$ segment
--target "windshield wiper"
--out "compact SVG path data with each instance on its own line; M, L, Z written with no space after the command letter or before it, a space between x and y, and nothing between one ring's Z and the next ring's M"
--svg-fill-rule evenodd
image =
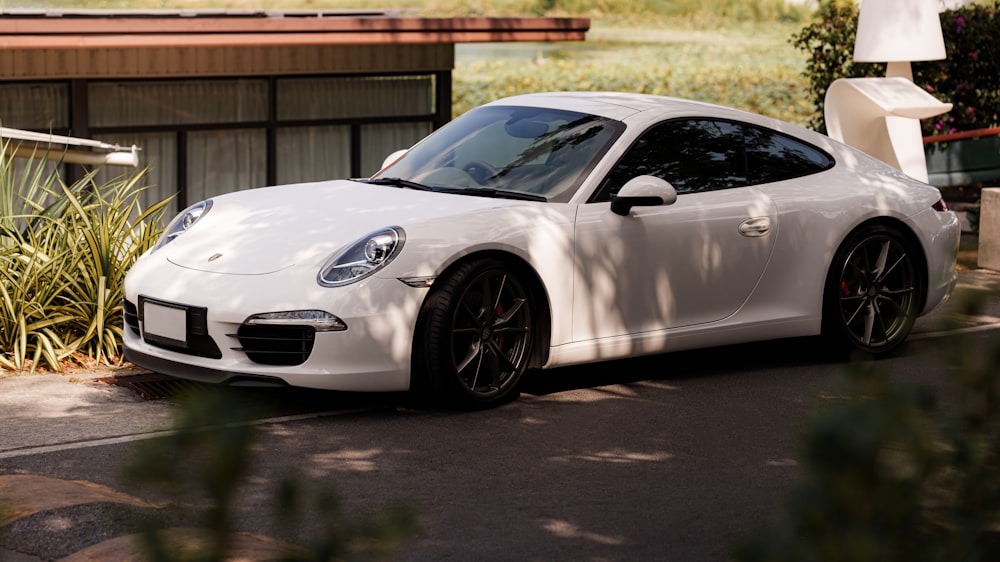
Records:
M430 186L398 177L378 177L380 178L359 179L355 181L368 184L401 187L423 191L431 191L441 193L467 195L541 202L546 202L547 198L539 195L515 191L491 188L451 187Z
M359 179L358 182L376 185L402 187L422 191L435 191L432 187L416 182L397 177L382 177L378 178Z
M539 195L515 191L491 188L464 188L443 187L439 188L435 188L434 191L443 193L467 195L496 198L500 198L540 202L546 202L547 198Z

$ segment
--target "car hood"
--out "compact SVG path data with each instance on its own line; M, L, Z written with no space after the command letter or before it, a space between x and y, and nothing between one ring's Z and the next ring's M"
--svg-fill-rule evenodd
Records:
M163 249L168 260L178 266L202 271L226 274L255 275L270 273L299 265L319 268L325 260L341 248L368 234L389 226L402 226L500 207L527 204L519 201L427 192L341 180L337 181L261 188L214 197L212 209L194 226Z

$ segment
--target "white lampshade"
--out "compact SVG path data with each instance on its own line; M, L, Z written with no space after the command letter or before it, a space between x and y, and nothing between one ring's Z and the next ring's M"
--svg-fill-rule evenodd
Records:
M892 62L938 60L946 58L946 52L939 19L938 0L862 0L853 57L856 62Z

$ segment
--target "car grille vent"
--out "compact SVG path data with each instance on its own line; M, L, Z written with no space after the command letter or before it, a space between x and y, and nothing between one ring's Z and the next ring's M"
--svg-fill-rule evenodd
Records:
M208 384L176 378L166 375L150 372L137 373L139 374L120 375L99 379L99 382L122 387L131 390L141 398L148 401L176 398L186 394L204 391L212 387Z
M234 336L238 338L242 347L233 349L237 351L244 351L250 360L260 364L280 366L289 366L300 365L308 359L313 347L315 336L315 331L312 327L304 326L242 325Z
M123 308L124 324L137 336L141 335L140 334L138 312L136 305L126 300L123 300Z

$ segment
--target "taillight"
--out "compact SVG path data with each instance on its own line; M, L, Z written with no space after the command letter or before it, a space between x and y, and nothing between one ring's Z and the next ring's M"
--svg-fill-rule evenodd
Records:
M931 207L938 212L944 212L948 210L947 204L942 197Z

